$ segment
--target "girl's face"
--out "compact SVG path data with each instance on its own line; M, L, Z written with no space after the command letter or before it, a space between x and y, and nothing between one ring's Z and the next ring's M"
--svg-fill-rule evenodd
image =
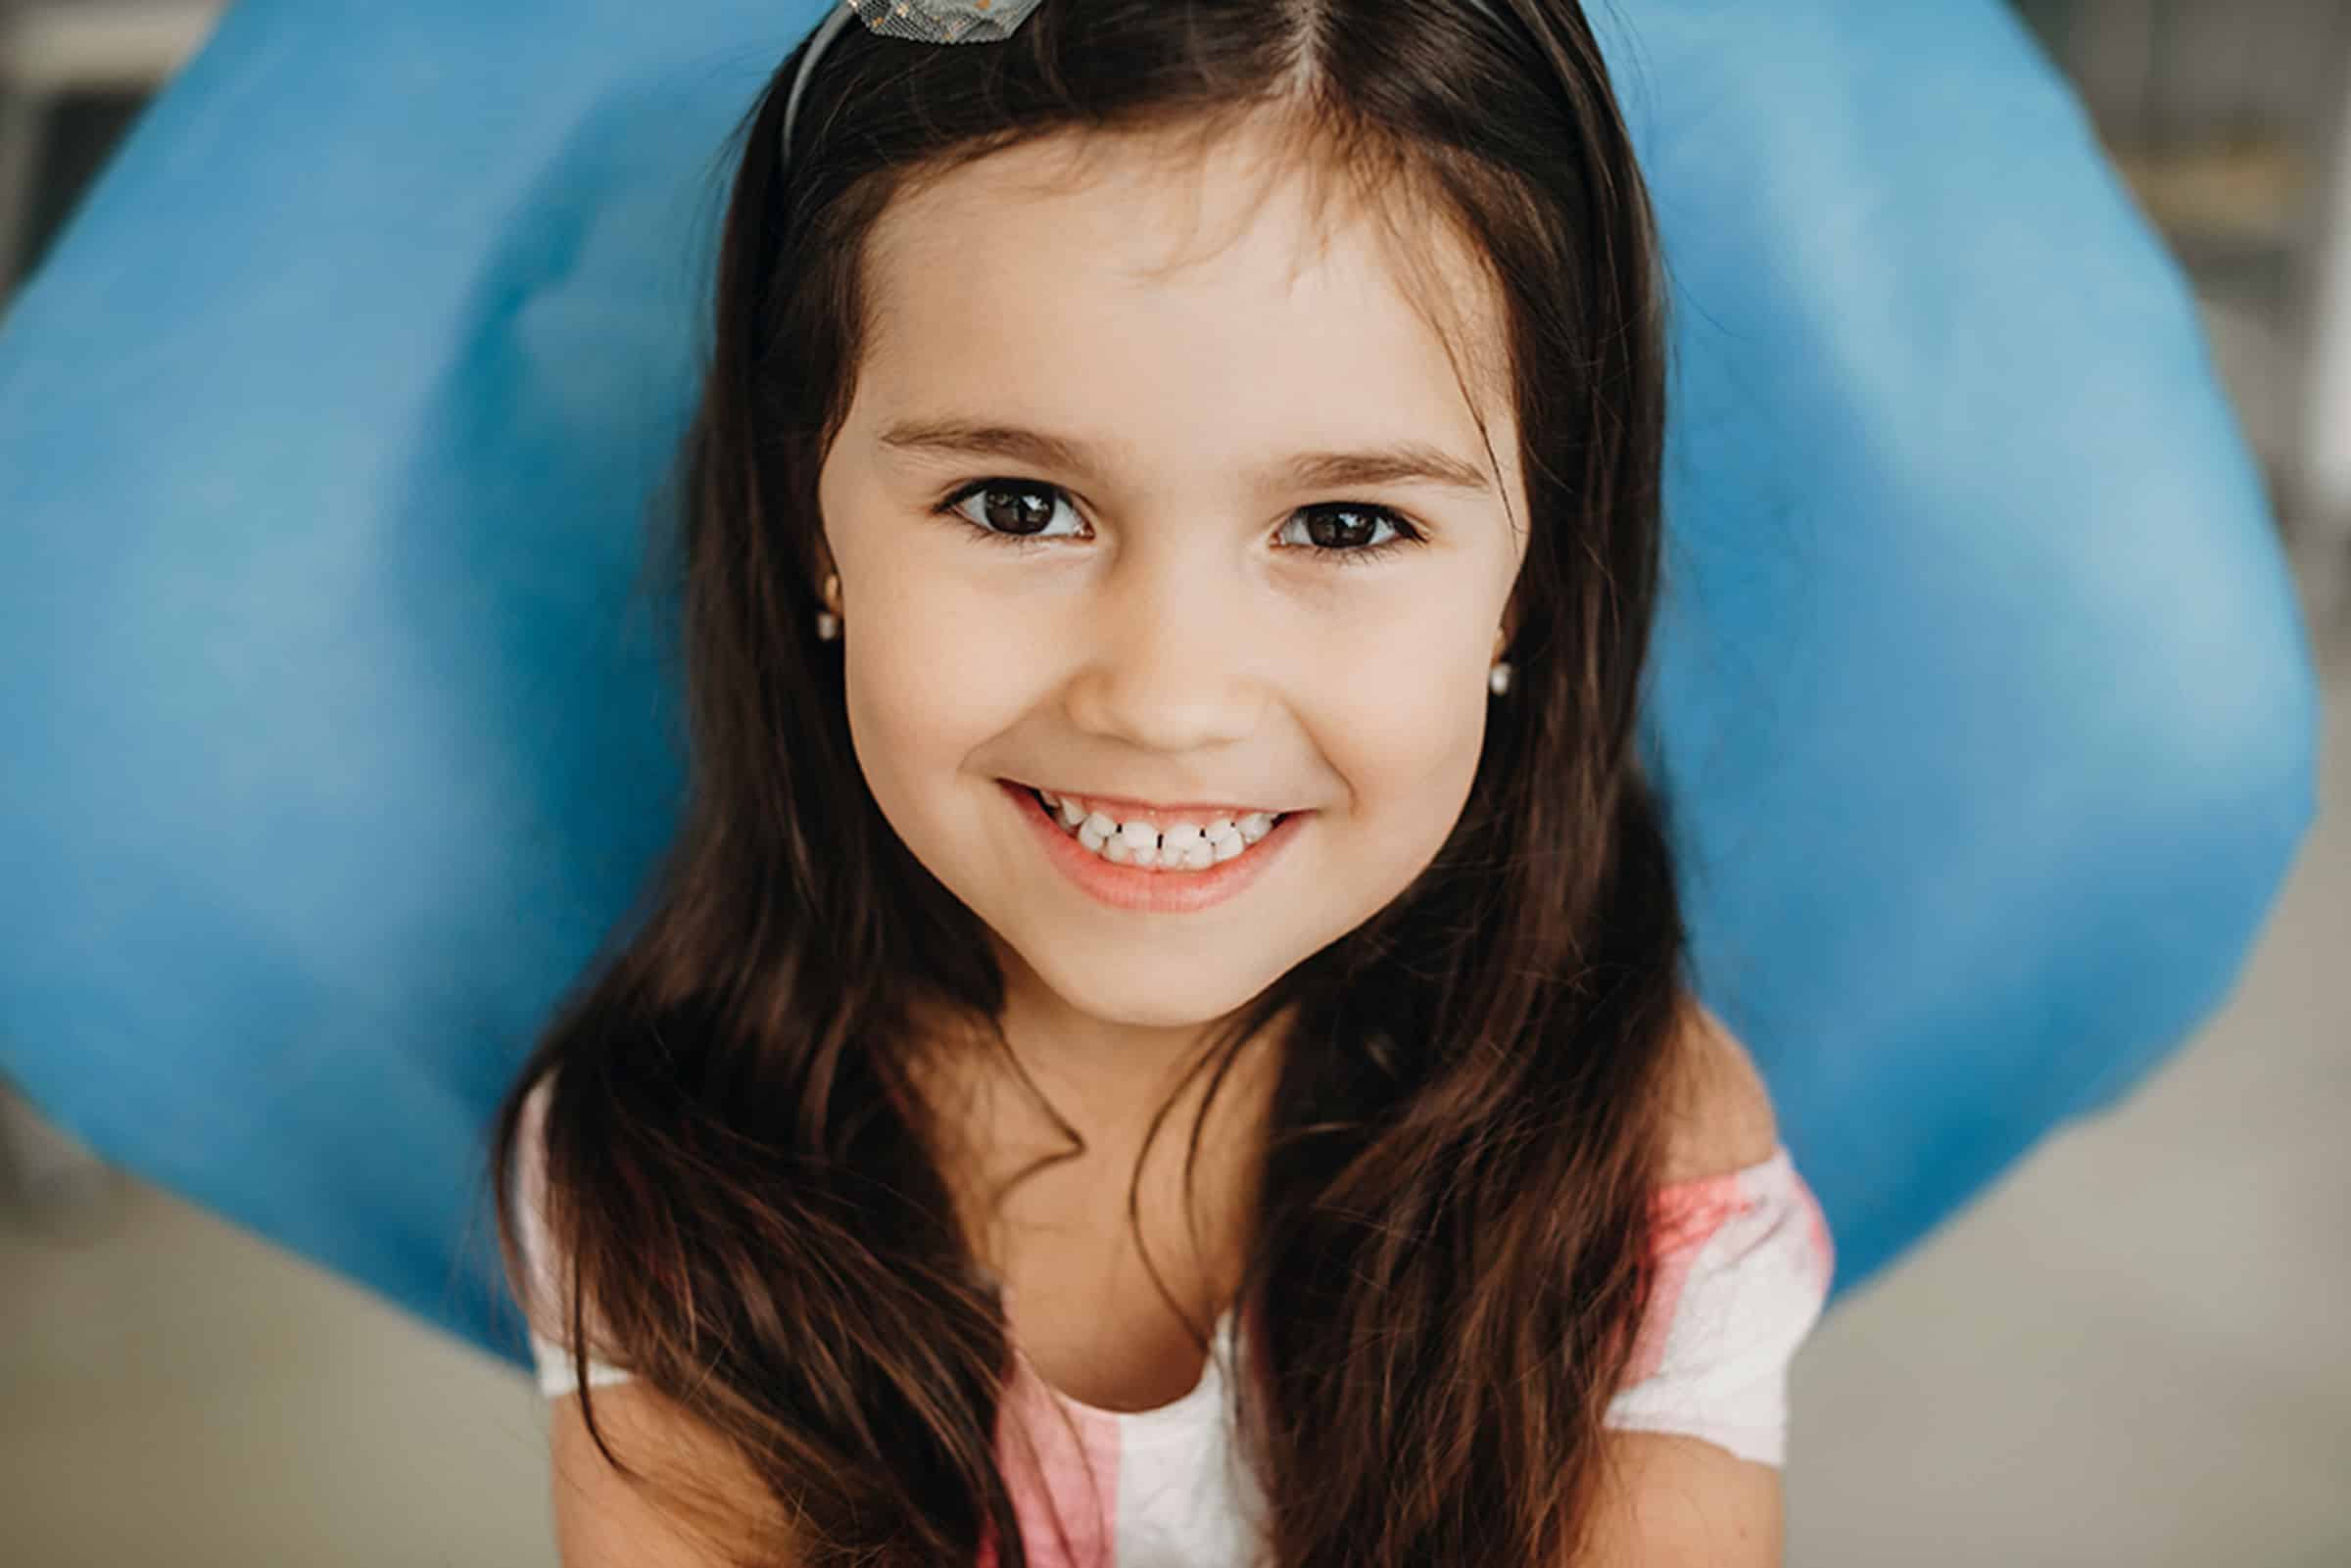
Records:
M1181 1026L1217 1020L1390 902L1428 864L1459 817L1476 768L1525 509L1514 424L1495 375L1463 366L1506 467L1497 475L1441 340L1383 263L1383 229L1332 210L1319 247L1306 186L1295 173L1268 182L1253 142L1234 137L1178 185L1151 143L1087 143L1089 178L1070 180L1064 146L1035 142L964 168L892 204L867 258L873 329L848 416L819 479L827 545L840 578L846 707L857 758L882 812L910 848L999 938L1015 988L1034 977L1082 1014L1121 1024ZM1501 343L1486 284L1433 225L1423 241L1481 344ZM1035 790L1070 800L1090 826L1075 834Z

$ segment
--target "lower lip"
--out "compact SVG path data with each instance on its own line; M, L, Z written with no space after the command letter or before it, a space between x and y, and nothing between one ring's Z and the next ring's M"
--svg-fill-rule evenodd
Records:
M1286 846L1312 812L1292 812L1282 817L1266 835L1240 855L1199 871L1169 871L1111 863L1083 847L1047 811L1032 789L999 780L999 786L1041 837L1047 858L1086 894L1111 907L1154 913L1192 913L1223 902L1245 890Z

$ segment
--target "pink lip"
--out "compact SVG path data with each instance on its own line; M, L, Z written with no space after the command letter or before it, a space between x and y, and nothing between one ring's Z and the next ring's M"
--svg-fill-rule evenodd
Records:
M1108 862L1082 847L1049 816L1031 788L998 780L999 786L1035 832L1048 859L1086 894L1111 907L1154 913L1191 913L1219 904L1244 890L1271 862L1313 812L1296 812L1283 816L1264 838L1237 857L1199 872L1169 872Z

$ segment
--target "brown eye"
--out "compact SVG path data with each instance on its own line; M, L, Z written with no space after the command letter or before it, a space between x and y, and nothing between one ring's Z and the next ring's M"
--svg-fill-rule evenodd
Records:
M1056 488L1034 483L989 480L966 488L947 503L947 508L988 534L1013 539L1071 537L1078 531L1071 529L1047 533L1065 499Z
M1339 553L1372 551L1413 537L1388 510L1379 507L1340 503L1301 509L1283 528L1282 541ZM1303 522L1303 539L1293 536Z

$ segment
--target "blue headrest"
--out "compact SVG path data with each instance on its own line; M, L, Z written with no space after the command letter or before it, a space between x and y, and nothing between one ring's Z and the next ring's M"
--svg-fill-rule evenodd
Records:
M136 130L13 310L0 343L0 1063L57 1121L120 1163L510 1357L522 1343L486 1239L483 1123L538 1027L634 892L677 809L676 695L656 666L638 572L648 503L687 417L729 133L773 66L820 15L816 0L424 0L375 9L245 0ZM1675 315L1668 581L1646 743L1680 790L1684 868L1703 995L1755 1051L1838 1237L1843 1291L1893 1259L2065 1118L2113 1102L2225 996L2313 812L2316 683L2258 479L2216 384L2183 280L2109 173L2068 90L1996 0L1892 6L1881 0L1618 0L1596 10L1664 224Z

